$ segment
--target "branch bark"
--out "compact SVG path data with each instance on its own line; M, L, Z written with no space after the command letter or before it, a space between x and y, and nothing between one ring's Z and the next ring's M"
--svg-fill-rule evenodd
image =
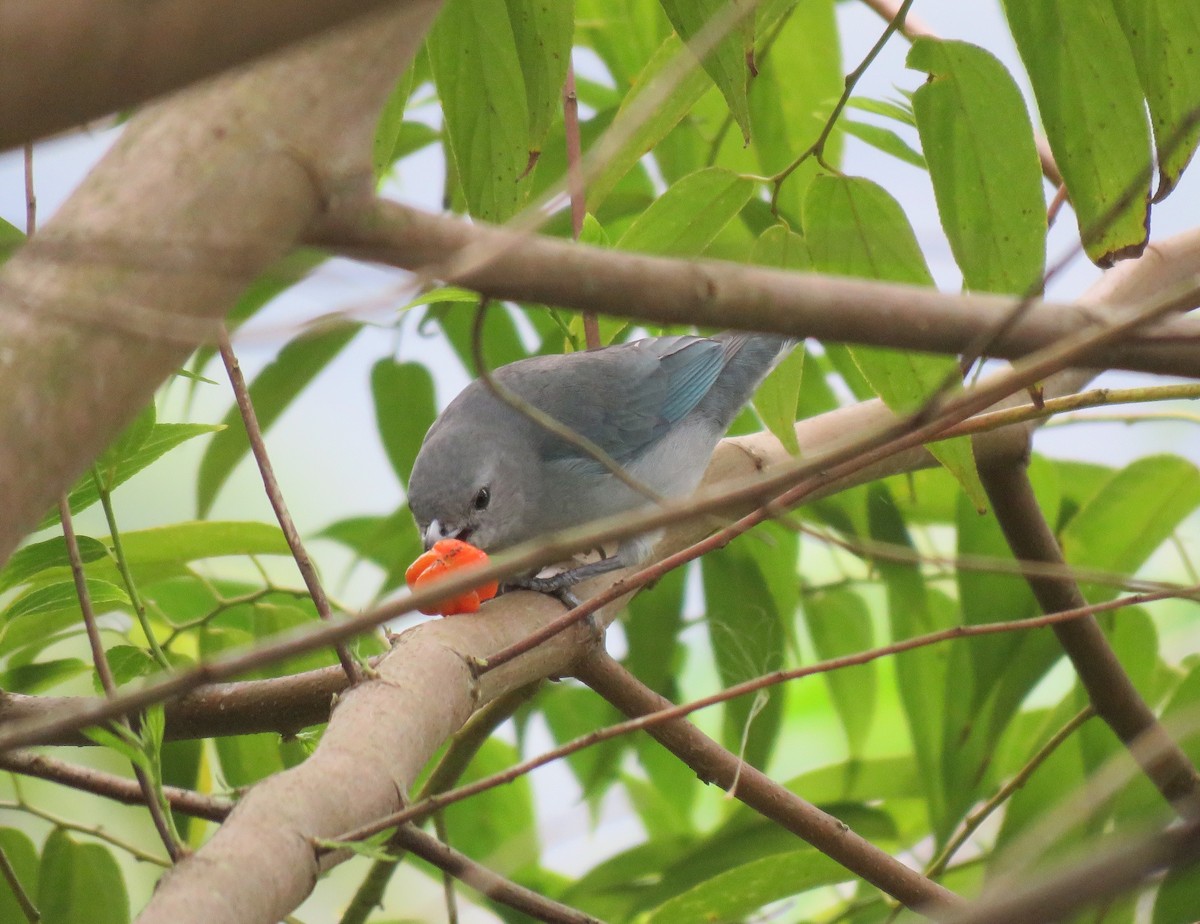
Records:
M646 731L697 773L701 780L729 789L735 786L737 799L789 830L908 907L937 917L962 904L961 900L950 891L908 867L853 832L847 825L781 786L704 734L684 718L649 727ZM630 718L672 707L672 703L644 685L602 650L596 650L575 664L574 675Z
M1094 616L1054 625L1053 630L1072 663L1097 712L1140 763L1143 771L1181 816L1200 819L1199 780L1195 766L1163 728L1126 673ZM1064 566L1063 553L1038 504L1022 458L1009 458L980 464L980 476L1006 540L1017 559ZM1027 576L1027 581L1045 614L1078 608L1087 604L1076 581L1067 577ZM1152 743L1152 757L1131 746L1139 738Z
M142 112L50 223L0 269L0 430L11 435L0 447L0 503L7 512L0 530L0 561L148 400L161 382L207 339L250 281L292 247L331 194L355 185L372 186L368 154L380 108L400 71L412 57L437 8L437 0L414 0L357 22L246 71L225 75Z
M967 350L1006 320L1019 300L1006 296L943 293L929 288L779 270L718 261L663 258L599 248L425 213L390 202L357 203L346 200L320 219L312 242L344 254L405 268L497 298L544 303L656 323L756 329L836 341L954 354ZM1099 297L1073 304L1035 303L988 348L988 356L1012 359L1111 320L1124 305L1144 297L1140 291L1125 289L1120 297ZM1096 354L1096 365L1165 374L1200 377L1200 321L1170 318ZM1200 266L1200 228L1148 247L1137 274L1159 293L1179 285L1194 291Z
M181 0L145 4L108 0L57 0L51 17L41 0L11 0L0 5L0 138L0 151L132 106L326 30L383 5L386 0L300 0L285 5L267 0L208 0L202 4Z

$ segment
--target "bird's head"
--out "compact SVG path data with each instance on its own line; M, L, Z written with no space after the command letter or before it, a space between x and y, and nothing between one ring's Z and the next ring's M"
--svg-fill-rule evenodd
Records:
M431 431L414 464L408 487L408 501L427 550L441 538L455 538L489 551L499 550L531 537L526 515L533 471L522 450L505 451L500 440L485 435L442 427Z

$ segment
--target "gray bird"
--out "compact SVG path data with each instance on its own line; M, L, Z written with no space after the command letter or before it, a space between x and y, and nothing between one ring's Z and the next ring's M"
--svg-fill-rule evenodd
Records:
M596 445L657 496L678 498L695 490L718 441L768 372L795 341L780 336L729 331L712 337L670 336L644 339L589 352L532 357L496 369L495 381ZM490 552L599 518L644 508L654 502L616 477L604 464L499 399L483 381L476 380L453 400L429 430L414 464L408 488L409 504L428 550L438 539L457 538ZM560 594L579 580L644 561L659 533L622 540L614 556L547 578L528 578L510 585Z

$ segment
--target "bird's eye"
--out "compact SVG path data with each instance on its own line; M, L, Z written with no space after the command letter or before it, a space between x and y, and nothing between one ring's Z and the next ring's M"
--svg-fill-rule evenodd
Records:
M487 508L490 502L490 491L488 487L484 486L477 493L473 501L473 507L477 510L482 510Z

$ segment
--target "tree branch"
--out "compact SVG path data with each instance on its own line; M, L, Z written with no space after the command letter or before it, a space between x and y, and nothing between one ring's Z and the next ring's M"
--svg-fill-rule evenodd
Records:
M207 0L203 3L175 0L145 4L106 0L56 0L54 16L48 16L41 0L11 0L0 5L0 87L0 151L134 105L319 33L383 5L384 0L302 0L283 5L269 0Z
M403 849L413 853L488 897L540 921L556 924L602 924L599 920L583 912L557 902L523 887L479 864L430 835L409 824L398 829L391 841Z
M149 797L138 782L106 772L65 762L36 752L19 750L0 754L0 769L53 782L130 805L145 805ZM163 786L163 792L173 809L182 813L213 821L222 821L234 805L228 800L172 786Z
M1182 816L1200 818L1199 777L1193 764L1162 727L1125 672L1094 617L1057 624L1052 628L1070 659L1097 712L1135 756L1147 776ZM979 465L980 475L997 519L1016 559L1065 565L1061 549L1038 504L1023 459L1001 458ZM1087 604L1075 580L1061 576L1027 576L1027 581L1045 614L1075 609ZM1131 746L1141 736L1154 743L1153 757L1146 758Z
M225 325L220 324L217 333L218 348L227 372L266 494L320 619L331 622L334 617L324 588L292 518L270 460L254 406ZM350 684L362 681L362 670L344 642L334 646L340 664Z
M1121 895L1165 869L1194 865L1200 858L1200 820L1191 819L1182 824L1134 841L1123 840L1098 850L1092 848L1087 859L1032 884L1007 882L999 883L969 908L949 919L952 924L1007 924L1017 921L1028 924L1068 920L1074 911Z
M697 773L701 780L729 789L736 782L736 798L792 832L878 888L913 909L940 917L961 902L953 893L895 859L853 832L842 822L795 795L711 739L684 718L647 727L648 733ZM598 648L575 664L573 674L627 716L636 717L671 708L673 704L640 682L605 652Z
M929 288L779 270L718 261L663 258L599 248L425 213L386 201L368 203L345 201L319 220L312 242L344 254L390 264L472 289L493 298L538 302L657 323L746 328L838 341L957 355L1004 323L1020 300L1004 296L948 294ZM1075 304L1035 303L987 349L992 357L1016 359L1058 340L1113 321L1113 311L1139 295L1112 280L1108 286L1122 291L1121 297L1090 298ZM1096 366L1200 377L1200 359L1194 344L1200 340L1200 321L1168 318L1095 354ZM1200 268L1200 228L1148 247L1136 273L1151 291L1194 283Z
M290 250L333 190L371 184L368 158L379 110L400 71L411 58L437 6L436 0L410 0L245 70L208 81L134 117L113 148L49 223L0 268L0 340L6 347L0 373L0 430L9 434L0 447L1 560L148 401L157 387L215 328L252 279ZM30 1L21 5L45 20L44 6Z

